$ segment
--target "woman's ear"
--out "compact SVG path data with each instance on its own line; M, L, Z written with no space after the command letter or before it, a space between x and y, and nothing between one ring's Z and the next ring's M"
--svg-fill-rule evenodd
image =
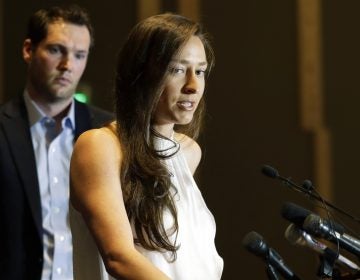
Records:
M23 58L26 63L30 63L30 62L32 58L32 54L33 50L31 41L30 39L26 39L23 44L22 52L23 54Z

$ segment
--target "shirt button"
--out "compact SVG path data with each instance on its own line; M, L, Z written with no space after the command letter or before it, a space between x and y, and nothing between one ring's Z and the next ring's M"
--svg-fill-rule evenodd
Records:
M58 183L58 178L57 177L53 177L53 181L55 184Z
M60 212L60 208L58 207L54 207L53 209L54 213L58 214Z
M53 153L57 152L56 151L56 148L52 148L51 151Z
M62 234L59 238L60 241L64 241L65 239L65 238Z
M56 269L56 273L60 275L62 273L62 269L59 267L57 268Z

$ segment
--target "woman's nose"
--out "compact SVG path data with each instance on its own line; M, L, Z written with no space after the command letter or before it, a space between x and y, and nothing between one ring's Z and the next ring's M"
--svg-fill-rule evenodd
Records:
M184 86L184 92L188 94L194 94L198 92L199 88L199 84L198 77L194 74L196 73L192 73L188 74L186 79L186 83Z

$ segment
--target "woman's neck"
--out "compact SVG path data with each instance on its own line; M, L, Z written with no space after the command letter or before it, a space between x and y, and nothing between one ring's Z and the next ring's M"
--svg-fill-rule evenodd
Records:
M171 138L174 132L174 124L169 124L165 125L152 125L152 127L155 131L163 136L168 137L166 138Z

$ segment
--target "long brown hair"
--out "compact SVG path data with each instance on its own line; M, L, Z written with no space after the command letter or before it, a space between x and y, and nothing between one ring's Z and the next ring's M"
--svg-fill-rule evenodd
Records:
M172 186L170 178L171 175L161 161L165 157L154 148L153 140L155 135L151 128L153 114L162 91L162 87L171 59L192 36L197 36L202 40L206 53L209 72L214 63L214 55L206 34L203 31L201 26L180 15L166 13L148 18L136 25L130 33L119 55L116 76L115 100L117 123L117 131L121 142L124 158L121 168L121 181L127 213L136 231L136 242L141 244L145 248L151 250L163 250L172 251L175 260L177 247L168 238L170 234L176 234L178 230L177 214L171 191ZM174 130L184 133L193 138L197 138L201 126L204 109L204 101L201 101L192 121L184 126L175 126ZM163 215L165 210L169 211L175 221L171 233L167 232L163 223Z

